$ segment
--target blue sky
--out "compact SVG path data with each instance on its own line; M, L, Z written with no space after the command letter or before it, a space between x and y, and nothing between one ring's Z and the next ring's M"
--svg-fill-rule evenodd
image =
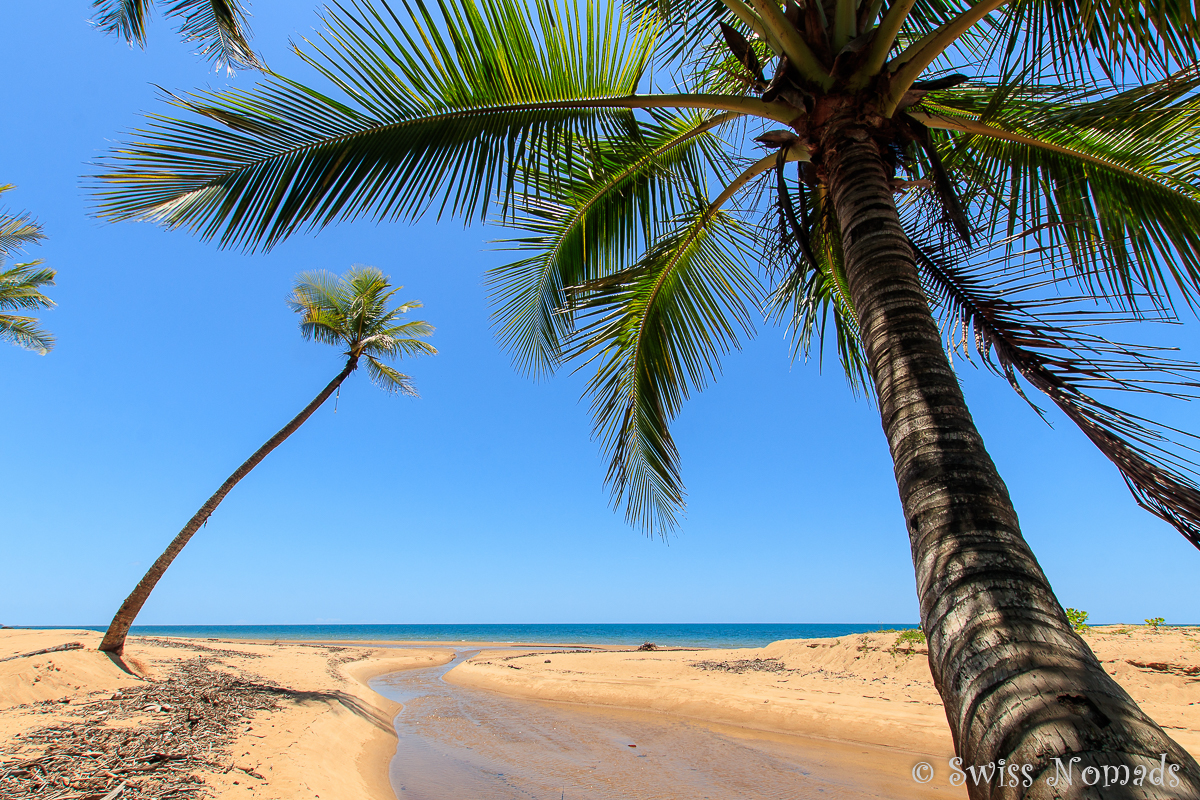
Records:
M0 183L17 183L6 204L36 212L50 239L33 253L60 272L45 323L60 339L45 358L7 346L0 348L4 442L0 470L0 624L102 624L177 530L232 470L317 393L341 366L336 350L303 341L283 300L298 271L375 264L402 286L401 297L422 300L441 355L402 364L423 395L420 400L388 398L356 374L343 390L337 412L326 406L238 486L168 572L138 620L143 623L480 622L909 622L917 620L912 564L884 439L873 406L850 395L834 364L791 363L784 331L761 323L758 338L726 359L722 379L687 404L674 429L683 459L690 508L681 533L665 541L643 537L608 508L604 459L590 438L590 411L579 399L585 376L564 374L539 384L517 375L492 335L483 274L506 258L487 244L504 231L429 220L415 226L356 223L293 239L266 255L248 256L143 224L107 224L89 218L81 174L148 111L162 108L154 85L173 91L225 86L158 18L144 53L88 28L88 0L6 5L0 13L8 37L0 61L15 87L2 137ZM1137 508L1116 472L1060 414L1048 429L1000 379L967 366L961 375L973 412L1014 498L1026 535L1065 605L1087 609L1094 620L1200 622L1194 577L1200 554L1169 526ZM255 42L277 72L306 77L286 45L319 23L308 3L258 0L252 5ZM1200 326L1192 318L1183 326L1125 337L1180 344L1188 358L1200 356ZM1194 405L1153 405L1152 410L1183 428L1199 429ZM231 83L248 88L255 76L242 72Z

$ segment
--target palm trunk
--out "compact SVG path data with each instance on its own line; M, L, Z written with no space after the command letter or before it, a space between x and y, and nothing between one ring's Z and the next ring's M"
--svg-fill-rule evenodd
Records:
M979 786L965 780L970 798L1200 798L1200 766L1144 713L1104 669L1068 621L1021 532L1009 495L974 425L924 295L912 254L901 228L879 145L851 119L829 124L821 141L820 158L841 230L849 284L891 454L911 544L923 628L928 636L930 667L944 705L962 767L1007 764ZM935 770L943 779L955 773L945 764ZM1070 784L1059 771L1071 771Z
M130 627L159 580L173 561L235 485L241 480L271 452L291 435L325 402L357 367L358 356L352 356L344 368L303 410L245 461L199 509L150 568L121 606L107 629L99 649L119 655L123 652L126 638Z

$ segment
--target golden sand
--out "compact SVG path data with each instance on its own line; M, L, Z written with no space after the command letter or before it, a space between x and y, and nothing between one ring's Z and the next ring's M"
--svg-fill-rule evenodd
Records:
M316 798L392 800L387 768L396 743L391 721L400 708L366 686L371 676L450 662L453 653L447 648L383 647L360 643L255 643L176 639L173 648L153 639L132 638L124 659L130 675L96 648L100 634L86 631L0 630L0 658L72 642L81 642L85 648L0 662L0 761L25 749L21 737L37 728L80 721L88 703L106 699L122 688L160 679L182 661L203 656L211 667L294 690L275 710L255 712L218 758L229 771L205 769L197 773L215 797ZM681 650L527 653L511 650L486 651L448 673L447 681L524 698L660 712L736 727L748 735L813 737L834 744L862 744L906 754L927 754L938 761L953 754L944 713L931 681L924 647L897 646L897 635L879 633L820 640L792 640L744 650ZM1145 710L1194 756L1200 753L1200 632L1189 629L1148 630L1143 626L1093 628L1085 638L1107 668ZM87 724L138 725L137 718Z

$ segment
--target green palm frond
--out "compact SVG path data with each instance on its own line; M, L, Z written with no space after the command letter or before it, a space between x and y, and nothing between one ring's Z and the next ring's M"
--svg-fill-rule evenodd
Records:
M45 237L42 227L26 212L11 212L0 209L0 266L7 259L29 246L40 243ZM0 195L15 188L12 184L0 185Z
M38 327L36 318L0 313L0 341L4 341L35 352L41 355L46 355L54 346L56 337Z
M340 277L325 271L306 272L299 275L287 300L289 308L301 315L300 330L305 339L345 347L345 354L355 365L360 357L366 357L368 372L374 383L392 393L416 395L409 378L380 361L406 356L435 355L437 349L421 339L431 336L434 329L427 321L402 319L408 311L422 307L418 301L393 304L392 299L401 287L392 287L387 277L376 267L354 266Z
M0 262L31 245L37 244L45 238L42 227L34 219L24 212L13 214L0 212Z
M1200 26L1194 2L1174 0L1013 0L993 15L995 51L1001 62L1001 71L1006 74L1027 74L1039 65L1049 66L1057 75L1079 80L1100 72L1117 81L1126 71L1160 77L1200 61Z
M91 23L104 32L116 35L131 45L135 44L144 48L146 43L145 28L153 9L152 0L92 0L95 13Z
M54 270L41 266L43 262L37 261L27 263L17 264L6 270L0 271L0 309L9 310L33 310L53 307L55 303L41 293L40 287L54 285L56 274Z
M572 317L562 312L567 302L565 288L624 270L654 238L661 220L680 212L679 198L702 191L706 174L725 175L725 165L714 130L733 115L723 114L714 116L668 116L640 124L636 138L618 143L605 141L575 149L573 166L543 191L555 193L555 200L530 197L504 221L508 227L527 232L526 237L502 240L502 244L519 251L532 252L532 256L492 269L488 276L501 341L513 353L516 366L536 376L554 370L561 361L563 344L572 334Z
M198 54L209 59L218 70L237 66L261 70L267 69L249 44L250 32L244 8L238 0L179 0L167 10L165 14L182 18L182 24L179 31L186 42L197 42L202 44Z
M403 394L415 398L419 396L411 382L409 376L400 373L388 365L383 363L373 356L367 356L367 363L368 373L372 381L378 388L393 394Z
M243 4L237 0L175 0L172 5L164 2L166 16L181 18L180 34L186 42L200 44L198 54L213 62L216 69L239 67L266 70L249 43L250 33ZM92 21L103 32L117 35L131 45L146 47L146 24L153 9L151 0L93 0L95 15Z
M0 272L0 339L43 355L53 348L55 339L53 335L39 328L37 319L21 314L9 314L4 311L25 311L51 308L56 304L40 291L41 286L54 285L55 271L41 266L41 261L15 265Z
M341 101L280 78L271 78L256 91L199 94L172 100L175 106L199 115L185 120L156 115L137 141L111 156L99 190L99 214L110 219L151 219L173 228L186 228L226 245L271 246L301 227L317 228L339 219L417 217L432 206L469 218L484 213L490 200L513 197L517 172L534 173L583 139L630 126L629 96L635 92L655 42L656 26L589 3L584 10L573 0L527 4L518 0L489 0L476 4L441 4L436 16L419 0L403 3L411 16L403 23L384 2L371 6L355 0L326 17L329 31L306 59L343 95Z
M1103 96L1096 90L1069 92L1052 88L1026 92L1007 91L1000 103L982 94L958 93L956 99L924 104L913 116L943 132L942 145L948 165L970 184L968 191L980 198L981 217L1011 234L1020 226L1045 225L1045 245L1066 245L1076 270L1095 279L1094 289L1131 298L1142 291L1177 293L1189 304L1200 302L1200 149L1196 144L1200 128L1200 83L1194 70L1166 83Z
M673 529L684 504L677 451L668 426L691 391L702 389L719 371L719 356L739 346L739 336L752 333L752 322L745 300L756 298L756 284L741 262L747 238L734 218L699 202L629 270L599 279L572 290L581 326L574 343L576 354L591 353L588 363L595 362L598 370L588 383L595 420L594 433L611 456L607 479L615 506L625 505L627 519L652 533Z

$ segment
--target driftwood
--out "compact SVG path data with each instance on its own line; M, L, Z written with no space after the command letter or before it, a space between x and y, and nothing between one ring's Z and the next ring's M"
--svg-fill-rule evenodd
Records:
M0 658L0 662L2 662L52 653L57 652L83 649L84 645L78 642L72 642L66 644L3 658Z
M209 653L180 663L164 681L125 687L108 698L67 706L53 700L20 707L52 713L75 713L76 717L26 733L8 743L13 747L0 762L0 796L7 800L145 800L204 797L203 773L227 773L234 768L257 779L263 777L251 767L238 765L228 748L255 712L275 708L294 691L245 676L232 675ZM107 721L139 717L135 727L108 726ZM221 666L220 670L209 669L209 664Z

